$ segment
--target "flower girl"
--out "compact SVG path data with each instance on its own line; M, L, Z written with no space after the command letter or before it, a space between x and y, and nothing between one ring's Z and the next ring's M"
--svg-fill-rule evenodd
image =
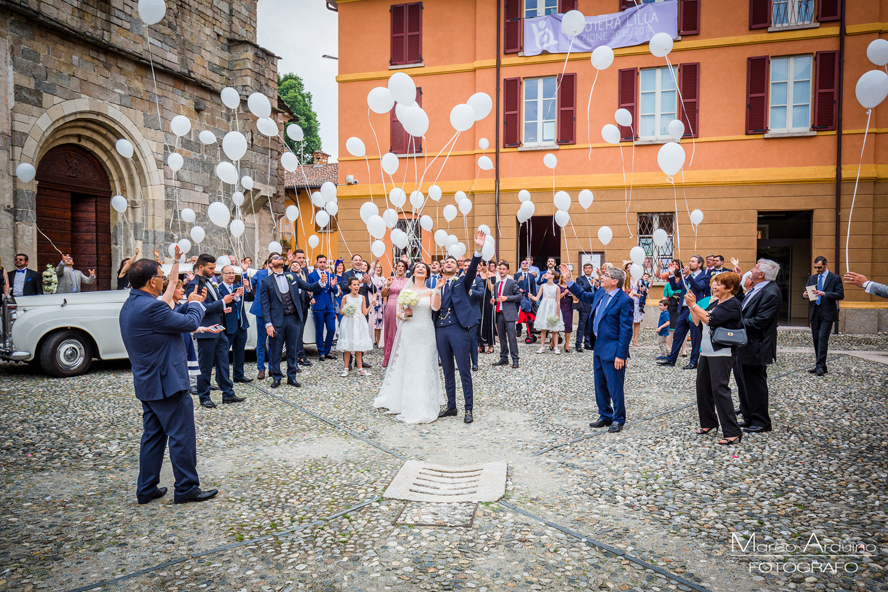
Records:
M343 353L345 367L341 376L348 376L351 353L354 352L358 374L368 376L370 372L364 371L362 363L362 353L371 350L373 346L373 342L370 336L369 327L366 317L376 297L374 293L369 306L363 296L359 294L360 280L355 277L351 277L348 282L349 293L342 299L341 310L342 318L337 349Z

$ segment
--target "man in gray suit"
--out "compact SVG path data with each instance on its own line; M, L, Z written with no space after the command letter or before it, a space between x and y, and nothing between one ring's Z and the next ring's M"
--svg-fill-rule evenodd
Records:
M491 302L495 307L496 328L501 346L500 359L492 366L503 366L508 364L508 358L511 353L512 368L519 368L516 329L516 324L519 313L519 305L522 298L518 285L515 280L508 277L509 269L508 261L499 261L497 280L491 291L493 297Z
M847 283L853 284L864 289L866 293L888 299L888 286L872 281L868 280L866 276L853 272L849 272L844 275L844 282Z
M58 278L58 284L56 293L60 294L81 292L83 285L93 284L96 280L95 270L91 269L88 276L77 270L73 269L74 263L73 258L69 255L64 255L56 270Z

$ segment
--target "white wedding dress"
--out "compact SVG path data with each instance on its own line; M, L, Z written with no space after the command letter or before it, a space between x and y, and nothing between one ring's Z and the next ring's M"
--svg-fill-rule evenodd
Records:
M430 423L436 420L441 407L446 401L439 370L437 348L429 296L420 298L419 304L412 307L413 315L409 320L399 321L390 361L380 391L373 404L374 408L385 408L389 414L397 414L397 419L407 423Z

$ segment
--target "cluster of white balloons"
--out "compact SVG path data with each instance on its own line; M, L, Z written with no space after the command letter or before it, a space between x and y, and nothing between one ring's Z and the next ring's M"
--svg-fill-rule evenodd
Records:
M857 83L855 91L859 103L866 109L872 109L882 103L888 95L888 74L882 70L870 70L861 76ZM867 57L874 64L883 68L888 62L888 40L882 39L877 39L870 43L867 49Z

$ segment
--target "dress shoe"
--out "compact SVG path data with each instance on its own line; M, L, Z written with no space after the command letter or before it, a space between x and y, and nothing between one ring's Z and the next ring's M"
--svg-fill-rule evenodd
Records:
M287 380L287 385L298 388L302 386L300 383L294 380L290 379Z
M808 371L806 372L814 374L817 370L817 367L813 367L806 370Z
M452 408L454 409L447 409L440 412L438 417L440 418L457 416L458 413L456 408Z
M372 368L372 366L368 363L366 361L362 361L362 366L364 370Z
M753 425L750 421L746 421L742 422L738 422L740 423L738 424L740 428L747 428Z
M623 428L623 423L612 423L608 428L607 432L612 433L616 433L620 432Z
M265 371L263 370L259 370L257 374L257 378L258 380L262 380L265 379Z
M469 424L473 423L473 416L471 412L466 412L464 418L464 423Z
M218 489L213 489L205 491L198 489L195 494L185 499L178 499L174 500L174 503L178 504L194 502L201 502L209 500L216 496L218 493Z
M298 364L304 366L308 367L312 366L312 363L307 359L303 358L298 361Z
M253 379L250 379L245 377L245 378L238 379L234 379L233 382L236 383L242 383L247 384L253 382Z
M219 387L211 384L210 386L210 390L213 391L219 391L220 389Z
M735 415L740 416L738 415L742 415L742 409L738 407L738 408L735 409Z
M821 368L817 368L816 372L816 376L820 377L824 376L825 373L823 369Z
M658 356L657 355L656 360L664 360L668 358L668 356Z
M492 364L490 365L492 366L503 366L508 364L508 361L506 360L500 360Z
M331 354L326 354L325 357L326 360L337 360L338 358L335 354L329 353Z
M318 362L323 362L325 359L325 357L323 356L319 356L318 358Z
M675 362L671 362L667 360L660 361L656 362L658 364L656 365L673 367L675 366Z
M276 388L280 387L281 382L280 379L274 379L271 385L269 386L272 388Z
M697 369L697 364L692 364L690 363L683 367L683 369L688 370L693 370Z
M478 365L476 364L472 366L472 370L473 372L477 372L479 369Z
M236 403L242 402L246 400L246 399L242 397L234 396L235 397L223 398L223 401L222 399L223 404Z
M586 344L585 349L590 351L594 351L594 349L591 345L587 345Z
M511 366L514 370L515 369L519 368L519 366L518 362L513 362Z
M752 425L743 428L743 431L749 433L757 433L770 432L773 428L756 425Z
M209 409L217 407L217 405L210 400L205 400L207 401L201 401L200 404L201 406Z
M606 427L612 425L612 421L605 420L601 418L595 422L588 424L592 428L597 428Z
M575 347L573 351L576 353L583 353L584 349L581 347Z
M162 498L168 491L166 487L158 487L155 491L154 495L149 499L145 501L139 501L138 504L142 505L146 504L156 499Z

